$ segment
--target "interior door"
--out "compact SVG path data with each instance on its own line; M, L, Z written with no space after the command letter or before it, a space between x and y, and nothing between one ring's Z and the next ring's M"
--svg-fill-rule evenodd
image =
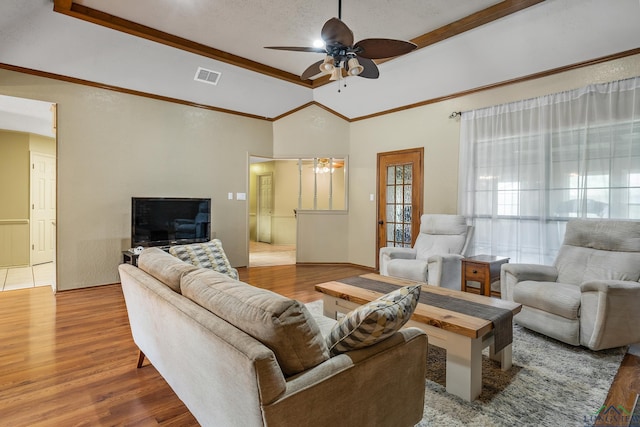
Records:
M56 160L54 156L31 152L31 192L30 196L31 200L31 238L31 265L43 264L54 261L56 211Z
M378 237L377 254L381 247L411 247L418 235L421 215L423 206L423 162L424 148L405 150L377 154L378 203Z
M271 232L273 201L273 175L269 173L269 174L258 175L258 183L257 188L258 194L257 207L258 205L257 220L257 241L260 242L271 243L272 237Z

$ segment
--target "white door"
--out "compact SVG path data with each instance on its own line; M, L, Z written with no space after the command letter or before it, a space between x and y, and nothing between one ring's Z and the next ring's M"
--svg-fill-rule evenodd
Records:
M271 228L273 204L272 191L272 174L258 175L258 201L257 236L257 241L260 242L271 243Z
M54 260L56 211L56 160L54 156L31 152L31 192L30 196L31 202L31 215L30 219L31 227L31 266L55 261Z

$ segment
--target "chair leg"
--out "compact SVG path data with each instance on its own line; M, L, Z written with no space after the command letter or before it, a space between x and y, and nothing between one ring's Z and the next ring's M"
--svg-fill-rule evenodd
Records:
M139 351L138 361L137 364L137 368L141 368L143 364L145 357L144 353L140 350Z

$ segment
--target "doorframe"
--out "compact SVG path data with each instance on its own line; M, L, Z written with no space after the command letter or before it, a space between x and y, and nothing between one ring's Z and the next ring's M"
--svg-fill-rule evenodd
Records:
M412 191L412 203L417 206L416 215L412 219L412 247L419 233L420 218L423 212L424 206L424 146L415 148L391 151L387 152L377 153L376 174L376 187L378 202L376 205L376 270L379 271L379 252L382 247L380 241L381 227L386 226L386 222L380 224L385 213L380 212L381 200L381 163L383 158L389 156L416 154L419 156L419 166L414 168L412 181L414 186L417 183L419 187L418 191Z

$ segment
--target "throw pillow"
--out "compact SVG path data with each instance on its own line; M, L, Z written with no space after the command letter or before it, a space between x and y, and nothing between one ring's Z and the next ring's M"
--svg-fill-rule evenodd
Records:
M319 327L304 304L265 289L258 288L243 282L232 280L221 274L210 270L202 269L184 276L181 281L181 289L183 295L261 342L272 350L284 374L290 376L311 368L329 359L329 353Z
M420 285L403 287L366 304L352 311L342 318L333 328L327 338L327 346L333 355L370 346L391 336L403 326L411 317L416 307L421 289Z
M181 260L202 268L208 268L227 275L232 278L238 280L238 273L236 269L232 268L224 251L220 239L214 239L209 242L174 246L170 247L169 253Z

